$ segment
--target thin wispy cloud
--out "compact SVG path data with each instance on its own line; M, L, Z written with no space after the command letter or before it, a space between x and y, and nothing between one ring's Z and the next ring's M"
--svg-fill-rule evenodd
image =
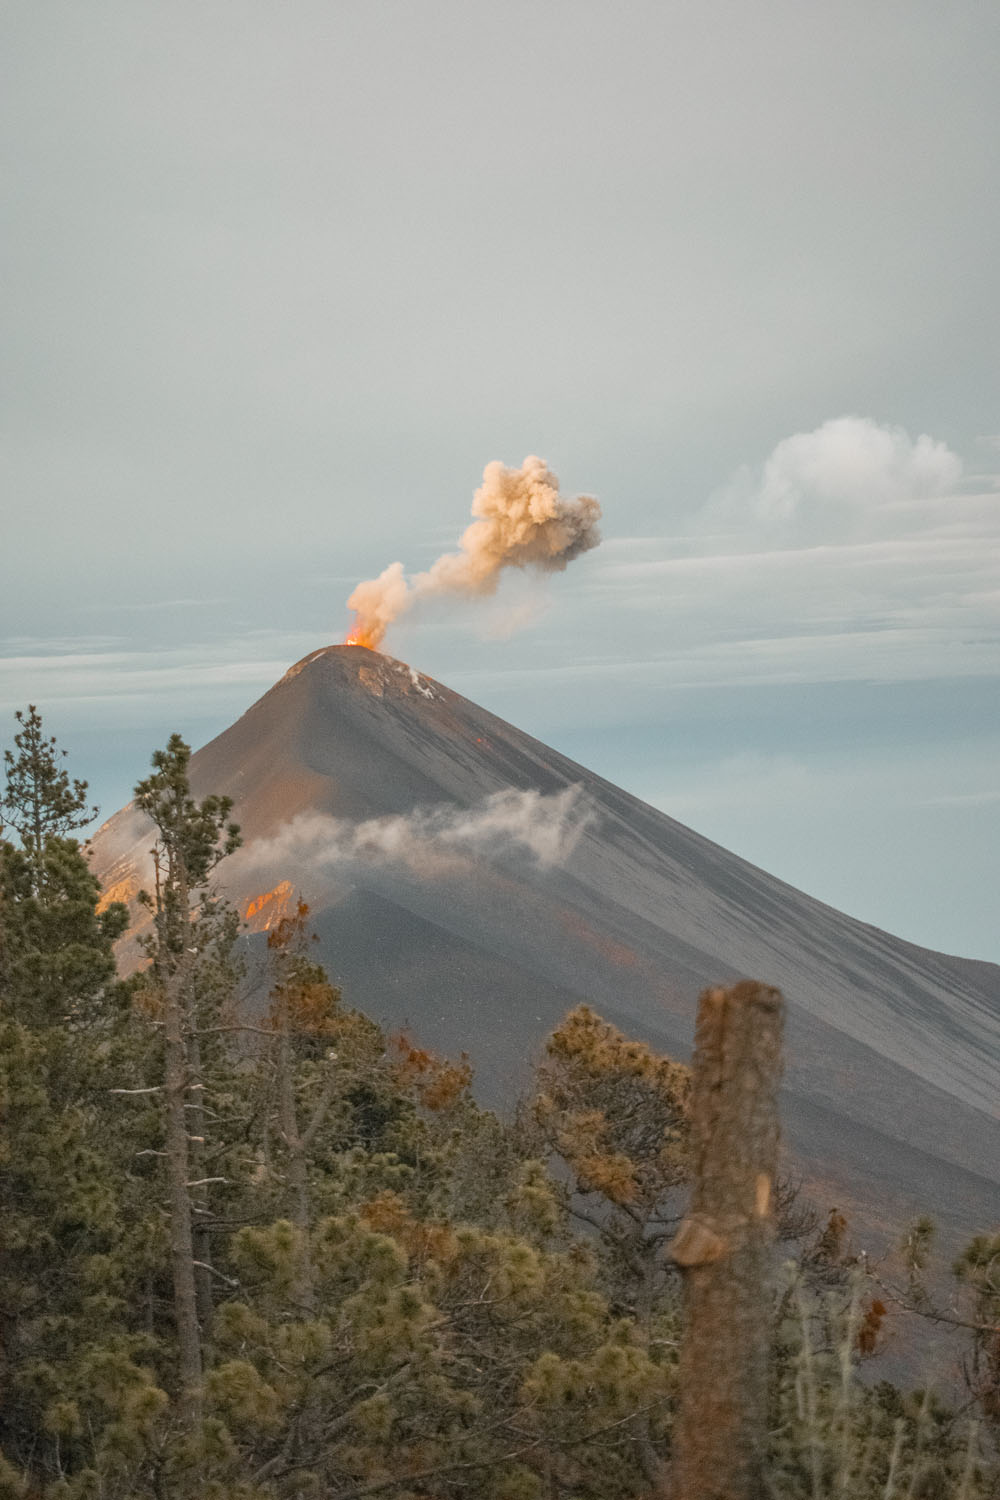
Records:
M937 439L847 416L781 441L760 465L743 467L701 505L691 508L686 535L618 541L596 565L589 585L591 596L624 617L640 654L654 657L674 681L775 681L992 675L1000 671L1000 501L994 491L966 492L960 458Z
M262 641L242 637L209 644L192 643L165 650L106 649L106 642L94 643L94 649L79 649L79 641L38 641L0 658L0 710L12 710L30 700L47 707L117 703L124 705L152 699L188 703L207 692L234 692L245 694L248 689L269 687L301 651L303 640Z
M157 599L134 601L110 601L106 603L82 606L85 612L154 613L160 611L184 610L214 608L233 602L225 598L182 597L180 598Z

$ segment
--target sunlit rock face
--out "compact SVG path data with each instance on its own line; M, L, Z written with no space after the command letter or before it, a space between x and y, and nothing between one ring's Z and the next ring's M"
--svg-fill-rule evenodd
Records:
M790 1006L784 1114L790 1168L806 1178L820 1209L846 1208L869 1235L895 1233L914 1213L929 1211L953 1234L1000 1221L1000 1128L996 1082L1000 1050L1000 967L932 953L840 914L736 857L408 666L358 645L318 650L299 663L234 725L193 757L194 790L229 794L246 843L217 873L247 921L252 956L294 896L310 903L317 953L350 1001L391 1026L405 1024L426 1045L473 1055L482 1096L495 1103L514 1100L546 1035L570 1005L588 1001L616 1024L679 1056L689 1055L698 991L705 985L749 976L782 987ZM152 830L132 807L110 819L94 840L93 866L110 895L132 899L146 877ZM138 962L134 937L122 956Z

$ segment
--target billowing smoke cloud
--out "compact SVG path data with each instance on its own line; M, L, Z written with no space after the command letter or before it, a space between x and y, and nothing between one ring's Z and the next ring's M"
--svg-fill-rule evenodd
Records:
M580 786L575 785L553 794L509 789L494 794L468 810L449 804L416 809L411 813L357 822L321 814L303 814L294 819L273 838L256 841L233 858L251 867L294 869L299 880L304 872L350 875L364 867L391 867L422 875L439 875L461 866L469 857L526 858L545 869L563 865L596 815Z
M444 554L426 571L406 579L402 562L391 563L378 578L359 583L347 603L358 615L348 642L377 648L390 624L422 597L440 594L491 595L496 589L502 570L512 567L536 569L543 572L562 571L572 559L599 544L600 505L592 496L560 497L558 480L541 458L529 456L518 470L496 462L488 464L472 505L474 520L460 539L458 552Z

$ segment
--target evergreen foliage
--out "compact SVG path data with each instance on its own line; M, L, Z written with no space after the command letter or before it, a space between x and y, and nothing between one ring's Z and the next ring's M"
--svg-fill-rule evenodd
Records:
M37 880L41 877L43 857L47 842L51 836L69 837L97 816L97 808L87 806L87 782L71 778L61 763L67 752L59 749L55 737L44 735L41 717L33 704L26 711L18 710L15 716L21 727L14 737L14 749L4 750L5 790L0 802L0 834L7 824L18 836L23 852Z
M19 717L2 800L8 835L0 850L0 1500L294 1500L314 1494L337 1500L643 1500L668 1484L681 1326L678 1277L663 1255L683 1207L688 1165L688 1070L579 1007L552 1033L533 1093L510 1124L476 1105L468 1059L445 1060L353 1011L312 957L308 907L301 901L268 935L267 1001L248 999L236 915L211 889L212 868L239 842L227 799L191 795L188 746L174 735L136 795L158 829L146 969L134 982L117 980L112 945L125 927L123 908L105 908L74 834L86 815L85 783L70 780L34 708ZM916 1496L971 1500L998 1492L990 1432L1000 1410L1000 1238L979 1236L954 1267L961 1300L948 1316L968 1333L969 1412L956 1416L929 1388L912 1394L873 1378L889 1304L943 1317L923 1283L930 1232L915 1225L901 1287L876 1285L846 1247L844 1221L834 1214L815 1237L804 1235L774 1294L769 1493L790 1500Z
M84 782L70 782L34 708L18 718L23 727L5 758L7 777L2 804L18 842L0 841L0 1238L0 1451L5 1457L0 1484L16 1494L22 1476L66 1494L113 1442L127 1411L151 1385L137 1359L143 1345L128 1317L129 1276L118 1251L121 1216L121 1182L106 1147L111 1062L129 1024L127 988L117 982L111 942L125 929L125 909L116 905L98 913L99 889L71 832L87 820Z

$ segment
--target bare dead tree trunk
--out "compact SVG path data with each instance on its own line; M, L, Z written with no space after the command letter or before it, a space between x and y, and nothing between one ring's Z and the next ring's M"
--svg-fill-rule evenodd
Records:
M300 1232L300 1259L296 1277L296 1300L303 1309L311 1313L315 1306L315 1277L309 1238L312 1227L312 1210L309 1183L309 1163L310 1153L326 1118L336 1088L335 1055L331 1053L327 1056L328 1071L306 1128L300 1129L296 1099L292 1049L292 1035L287 1010L283 1005L279 1022L277 1060L277 1083L280 1133L285 1150L289 1216Z
M206 1186L202 1151L203 1089L197 1050L197 1006L193 991L192 889L202 890L217 861L239 845L238 828L226 822L232 803L227 797L209 797L199 805L191 798L187 772L191 749L174 733L164 751L153 752L153 774L135 787L136 807L149 814L160 833L154 848L155 898L143 897L154 911L154 937L149 946L157 988L163 1002L165 1140L174 1313L178 1344L178 1414L186 1427L200 1420L202 1403L203 1346L199 1310L211 1317L211 1298L206 1292L199 1307L191 1190ZM192 1145L203 1167L200 1176L192 1176Z
M189 1097L186 1106L189 1138L190 1198L192 1221L192 1239L198 1319L203 1346L211 1341L214 1316L214 1288L211 1269L212 1239L206 1223L210 1215L209 1188L207 1183L205 1094L197 1016L193 1012L189 996L187 1005L188 1025Z
M695 1165L690 1208L668 1252L685 1274L686 1326L679 1367L680 1406L666 1496L673 1500L757 1500L766 1493L764 1478L769 1342L769 1261L774 1229L772 1204L778 1142L777 1090L782 1062L783 1001L779 991L748 980L730 989L709 989L701 995L694 1052L691 1126Z
M190 1162L187 1109L189 1080L187 1048L184 1033L184 1008L179 975L173 975L166 986L166 1011L164 1019L166 1078L166 1139L170 1232L170 1243L174 1308L178 1342L180 1394L180 1411L185 1422L194 1423L200 1415L201 1343L195 1276L191 1205L189 1192Z
M308 1171L305 1146L299 1128L294 1088L289 1020L286 1008L282 1006L278 1043L278 1096L280 1129L286 1151L286 1171L290 1216L300 1235L294 1292L296 1300L303 1309L311 1310L313 1305L313 1280L308 1240L311 1224L308 1184Z
M191 1168L188 1110L190 1083L188 1047L188 1030L186 929L178 942L173 941L160 892L159 869L157 865L157 922L159 945L156 967L160 972L164 1004L165 1090L165 1135L170 1223L170 1248L175 1322L178 1342L179 1410L185 1425L193 1425L200 1419L202 1368L201 1331L199 1322L190 1190ZM178 909L186 923L189 899L185 870L175 871L179 889ZM181 952L170 953L178 945Z

